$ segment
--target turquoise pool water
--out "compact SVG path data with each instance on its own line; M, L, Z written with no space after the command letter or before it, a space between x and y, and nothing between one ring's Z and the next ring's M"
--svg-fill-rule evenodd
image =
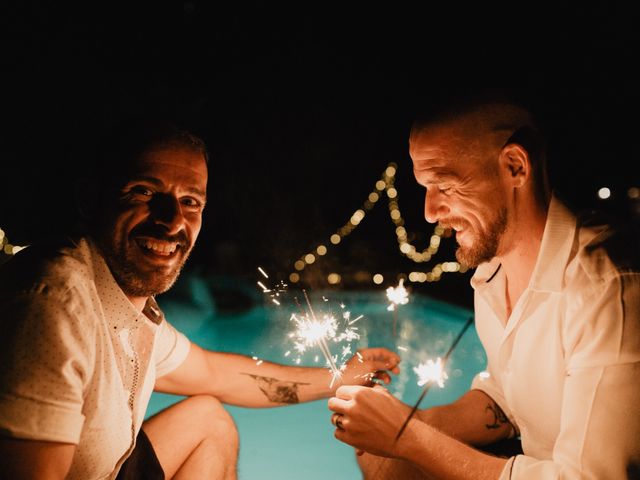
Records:
M326 399L305 404L265 409L251 409L227 406L237 424L240 436L239 480L317 480L330 478L334 480L353 480L361 478L352 449L334 439ZM338 312L351 311L351 319L364 315L357 323L360 339L351 342L353 350L369 346L384 346L398 351L402 359L402 371L388 388L406 403L413 404L421 393L413 368L421 362L443 356L472 312L419 295L412 295L408 304L399 306L397 313L397 337L392 335L393 313L387 310L388 303L385 291L376 292L312 292L310 296L315 309L330 308ZM284 364L294 364L294 355L284 356L293 344L287 334L293 329L289 319L293 309L284 303L278 307L266 297L256 296L252 307L235 313L225 313L218 311L205 283L193 278L177 289L178 294L158 299L168 319L194 342L206 348L240 353ZM486 359L475 331L472 327L466 333L450 358L447 367L449 378L442 389L436 386L431 389L421 405L428 406L453 401L467 390L474 375L485 368ZM153 414L177 401L180 397L153 393L147 415ZM319 351L311 349L301 360L301 365L323 365L323 358Z

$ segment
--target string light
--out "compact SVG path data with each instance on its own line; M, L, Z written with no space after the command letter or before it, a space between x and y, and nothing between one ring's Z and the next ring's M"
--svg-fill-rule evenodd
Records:
M0 252L4 254L9 256L14 255L27 246L21 246L10 244L9 240L4 231L0 227Z
M436 225L427 247L420 251L410 242L398 201L399 193L395 186L395 181L398 165L391 161L385 169L379 180L375 182L374 190L369 193L361 208L355 210L351 215L346 223L340 227L329 237L330 247L340 244L343 238L351 234L361 223L380 200L384 194L388 201L389 216L395 227L395 231L399 253L416 263L428 263L438 251L443 237L447 238L451 236L451 229ZM429 272L411 272L407 275L398 275L407 279L411 282L432 282L439 281L443 273L465 273L469 268L455 261L436 264ZM320 259L316 255L325 255L329 249L322 243L309 252L302 255L294 262L294 267L297 272L301 272L309 265ZM383 280L382 274L376 274L372 276L368 273L358 272L360 278L366 277L368 281L372 281L376 284L381 284ZM334 276L327 280L332 284L340 283L342 277L338 276L338 282ZM292 273L289 277L293 284L300 280L300 274L296 274L296 281L291 278Z

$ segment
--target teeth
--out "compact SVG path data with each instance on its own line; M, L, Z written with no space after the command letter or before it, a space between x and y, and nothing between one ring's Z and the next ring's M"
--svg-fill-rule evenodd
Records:
M175 251L177 247L177 243L163 242L156 241L145 239L140 242L141 246L142 246L159 254L164 255L170 255Z

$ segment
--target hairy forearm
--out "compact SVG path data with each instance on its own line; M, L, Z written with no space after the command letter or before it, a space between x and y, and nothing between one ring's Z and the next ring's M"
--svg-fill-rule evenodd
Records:
M419 411L417 417L424 422L434 427L443 433L470 445L478 446L487 445L509 437L513 432L513 427L506 416L497 404L490 397L480 390L471 390L454 403Z
M397 445L398 457L408 461L431 477L446 480L495 480L499 477L508 460L483 453L470 447L464 443L444 434L435 428L416 419L411 421Z
M329 387L331 380L331 374L327 368L299 367L287 366L265 361L255 360L250 357L237 354L208 351L192 345L188 358L178 369L166 376L158 379L156 383L156 390L188 396L202 394L214 396L224 403L247 407L270 407L298 403L328 397L333 392Z
M229 383L218 389L220 400L226 403L249 407L265 407L299 403L329 397L333 390L329 388L331 381L331 375L329 369L323 368L286 366L266 361L256 361L250 358L229 353L228 361L216 368L231 368L230 375L225 375ZM212 358L212 361L216 362L220 359Z

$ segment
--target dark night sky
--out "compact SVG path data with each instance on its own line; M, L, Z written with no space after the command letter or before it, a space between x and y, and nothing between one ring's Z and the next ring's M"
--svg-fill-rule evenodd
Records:
M77 161L90 161L94 137L122 114L153 112L178 119L202 135L211 149L210 200L195 264L253 277L256 264L287 274L293 261L341 226L360 205L389 161L398 162L400 203L409 230L416 233L419 244L431 230L422 219L422 190L413 183L407 151L408 128L415 99L448 94L456 88L492 85L518 87L536 100L552 132L552 178L557 189L578 208L604 207L626 215L628 187L640 185L637 148L638 74L633 73L638 56L638 16L615 5L591 7L555 7L554 11L505 12L489 21L493 13L453 6L417 10L408 3L393 7L351 3L351 7L330 3L275 7L268 2L238 3L223 6L193 1L147 6L115 5L74 7L23 1L2 7L2 129L0 133L0 225L15 243L26 242L59 228L65 221L64 209L71 197L68 179ZM384 204L380 204L325 265L407 272L412 266L395 250L395 236ZM614 198L606 203L595 200L596 189L604 185L614 188Z

